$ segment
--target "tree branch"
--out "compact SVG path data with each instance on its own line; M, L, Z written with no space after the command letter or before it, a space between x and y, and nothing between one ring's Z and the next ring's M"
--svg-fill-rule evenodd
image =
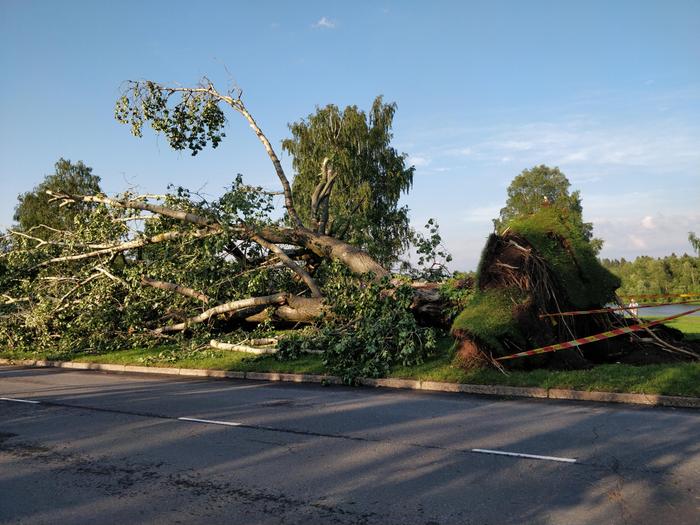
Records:
M158 243L178 239L190 237L197 238L203 238L219 234L223 231L217 228L216 230L198 230L191 232L172 231L163 233L150 237L133 240L85 253L73 255L56 257L40 263L38 266L45 266L49 264L60 262L81 260L108 254L112 255L117 253Z
M328 220L330 195L337 175L332 168L330 161L327 157L323 159L320 175L320 180L313 193L311 199L311 212L314 228L318 233L325 234Z
M300 218L294 206L291 186L285 174L280 161L271 144L239 97L234 98L230 96L221 95L210 82L208 88L211 95L227 103L245 118L265 149L274 167L276 174L279 179L283 189L285 201L285 207L290 217L298 227L303 227L303 223Z
M269 242L257 235L252 235L250 239L276 254L282 263L296 273L307 285L311 291L312 297L322 298L322 292L313 278L298 264L287 255L283 250L273 243Z
M172 292L198 300L206 304L210 303L210 298L205 294L193 289L173 283L152 279L146 276L141 276L141 283L148 286L163 290Z
M100 203L124 209L137 209L180 220L212 229L221 229L221 225L211 219L192 213L174 209L159 205L152 204L138 200L123 200L113 199L103 195L74 195L63 192L54 192L46 189L46 193L54 198L50 200L61 200L63 205L63 203L75 201Z
M266 296L250 298L228 302L209 309L202 313L196 316L188 318L184 322L155 329L153 332L159 334L170 332L182 331L192 325L206 321L215 316L225 313L233 312L257 306L267 306L277 304L283 304L287 301L289 294L283 292Z

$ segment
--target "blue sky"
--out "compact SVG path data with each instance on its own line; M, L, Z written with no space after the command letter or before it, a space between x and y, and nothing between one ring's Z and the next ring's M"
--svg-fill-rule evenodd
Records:
M224 144L195 156L171 151L164 140L148 132L139 141L113 119L113 106L124 80L142 78L193 85L205 74L223 88L234 82L243 88L245 102L275 146L288 135L287 125L328 103L368 107L378 93L399 104L394 127L396 148L408 154L416 169L414 187L405 199L417 227L437 217L456 269L473 269L513 176L539 163L560 167L583 196L584 217L595 224L595 234L606 241L602 256L632 258L643 253L655 256L690 251L686 232L700 229L700 1L664 1L302 2L207 2L102 2L1 0L0 9L0 226L9 227L17 195L39 183L59 157L85 161L101 177L107 193L132 187L159 193L171 182L217 196L239 171L248 182L276 189L276 179L262 148L243 122L231 114Z

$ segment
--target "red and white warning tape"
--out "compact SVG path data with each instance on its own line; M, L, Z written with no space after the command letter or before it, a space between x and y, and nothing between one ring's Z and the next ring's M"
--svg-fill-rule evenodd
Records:
M664 323L670 320L696 312L700 311L700 307L694 309L658 320L629 326L576 339L527 351L496 358L496 361L502 361L520 357L536 355L571 348L598 341L614 337L627 333L643 330L652 326Z

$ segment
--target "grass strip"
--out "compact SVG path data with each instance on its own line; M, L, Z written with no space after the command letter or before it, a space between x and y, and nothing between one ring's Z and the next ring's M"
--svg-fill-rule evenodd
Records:
M600 365L587 370L558 371L552 370L513 371L506 375L492 369L481 369L466 371L452 365L451 339L445 338L440 341L440 347L437 355L416 366L408 367L396 366L388 377L444 382L552 388L567 388L579 390L672 395L700 397L700 363L674 363L637 366L622 364L612 364ZM86 353L69 356L60 356L61 360L84 362L182 368L192 368L254 372L302 373L319 374L325 373L322 356L310 355L295 360L279 361L273 356L253 356L246 353L229 351L179 352L172 345L152 348L136 348L95 355ZM694 316L675 320L667 324L683 331L688 340L700 340L700 317ZM20 354L6 351L0 353L0 357L18 359L55 359L59 356L43 353Z

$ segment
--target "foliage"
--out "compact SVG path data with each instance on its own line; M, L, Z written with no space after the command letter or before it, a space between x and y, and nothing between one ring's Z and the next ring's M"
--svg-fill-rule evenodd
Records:
M72 229L74 218L92 207L86 203L79 206L58 208L49 204L51 198L45 191L50 190L81 194L97 194L101 192L99 183L100 177L93 175L91 168L79 161L75 164L68 160L61 158L55 163L55 173L46 176L44 180L31 191L18 195L18 204L15 209L13 220L17 222L20 230L27 231L34 228L33 235L42 238L49 238L53 236L52 230L39 226L43 225L60 230Z
M434 345L434 332L418 326L411 310L415 292L408 286L376 282L372 276L355 277L330 260L340 261L358 274L388 275L381 263L393 263L411 240L407 208L398 206L399 197L412 185L413 167L405 167L405 156L391 147L391 127L396 107L377 98L368 114L353 106L342 111L331 105L291 126L292 138L284 142L298 172L292 191L274 149L242 102L240 89L221 95L208 80L196 88L169 87L149 81L129 82L115 107L115 118L140 137L145 123L164 135L175 150L189 150L194 155L208 145L217 146L224 137L225 108L241 114L261 142L282 185L288 217L274 220L272 194L244 184L240 174L222 196L210 201L183 188L170 188L166 195L139 196L129 191L111 198L99 193L98 179L83 164L60 166L78 181L60 179L46 217L52 218L58 208L66 219L56 236L46 240L15 230L0 240L0 345L14 352L54 349L66 355L82 350L95 353L166 341L199 343L207 338L237 331L245 323L274 318L306 322L324 307L328 314L317 324L314 337L324 337L327 364L347 378L384 373L392 364L418 362ZM428 237L415 236L422 275L435 280L447 274L443 261L448 261L436 224L430 221ZM154 357L160 362L182 358L167 352ZM210 354L190 353L187 360L210 359ZM17 217L29 216L22 207ZM318 170L324 170L322 186ZM272 327L264 324L259 333Z
M603 305L613 300L615 291L620 285L620 280L603 267L596 257L594 249L574 222L567 220L566 210L550 206L530 215L513 219L508 224L509 229L525 238L545 260L558 282L560 289L565 292L571 305L581 309Z
M584 238L591 243L596 254L602 247L602 240L593 238L592 232L593 228L592 223L583 222L581 199L579 190L569 193L570 184L569 180L557 167L553 168L543 165L539 165L522 171L511 183L507 190L508 196L505 207L500 210L499 218L493 220L497 232L503 232L512 220L531 215L546 207L550 207L559 210L561 219L570 222L572 226L580 230Z
M688 235L688 239L691 245L698 256L700 257L700 240L694 232L689 232Z
M226 234L208 237L198 237L194 226L163 216L149 216L140 230L134 230L129 226L137 216L133 211L96 204L74 215L72 230L53 242L41 245L34 239L13 236L11 248L0 257L0 288L6 300L0 304L0 344L11 349L57 349L67 353L83 350L104 351L155 342L149 329L197 315L203 310L202 303L192 298L142 285L141 277L177 283L184 283L207 296L215 304L222 301L267 294L279 288L295 293L301 290L286 268L250 264L263 255L258 245ZM212 202L199 201L185 189L178 188L163 199L169 208L218 218L224 225L233 224L242 216L254 229L259 224L270 224L271 198L259 189L245 186L239 176L220 198ZM86 246L107 246L158 235L166 232L182 232L182 237L167 243L148 244L138 249L117 254L107 253L100 257L46 264L53 258L71 256L83 252ZM226 322L214 321L208 325L194 326L190 331L192 336L207 334ZM61 207L67 213L79 203ZM130 194L123 194L124 199L139 198Z
M447 264L452 261L452 256L442 243L442 238L439 232L439 225L435 219L430 218L425 226L427 231L427 235L412 229L410 232L410 241L418 257L416 266L414 267L408 262L402 261L401 270L407 273L414 279L432 282L440 282L450 277L451 273L447 268Z
M610 271L619 277L622 284L617 294L629 297L633 297L647 294L667 294L700 293L700 257L696 257L686 254L679 256L674 254L661 258L654 258L647 256L639 256L633 261L628 261L624 259L603 259L602 264Z
M475 292L475 272L456 272L452 277L443 281L438 289L446 305L444 311L447 322L451 324L455 317L467 306Z
M123 94L118 100L115 107L115 117L118 122L130 125L133 136L141 137L144 122L148 122L154 131L164 133L171 147L176 150L189 149L194 156L211 142L213 149L218 146L225 134L222 130L226 121L224 113L218 105L219 101L204 89L193 92L174 89L166 89L153 82L129 82Z
M514 308L525 300L522 292L515 288L506 288L500 289L492 288L492 289L475 292L465 307L455 319L452 326L452 333L462 332L490 348L495 349L502 353L506 353L503 343L504 339L520 344L524 344L524 339L518 328L513 315Z
M420 363L436 346L436 335L434 329L419 326L410 310L413 295L410 286L403 285L395 287L386 281L378 282L370 279L360 280L352 276L343 267L333 264L325 268L328 275L324 289L331 311L321 319L314 329L290 335L280 341L280 359L296 357L304 350L324 350L324 363L329 372L340 376L349 384L359 377L379 377L386 374L394 364L410 365Z
M398 206L399 197L412 186L414 168L405 166L406 156L397 152L391 145L392 136L391 129L396 105L384 103L381 97L376 97L368 114L354 106L348 106L342 112L336 105L326 105L304 119L289 125L293 137L283 141L283 149L290 153L296 175L293 182L293 195L297 210L304 222L308 224L312 221L312 195L320 180L325 158L336 176L329 204L328 234L362 247L381 263L389 264L395 261L401 251L407 247L410 233L407 208Z

